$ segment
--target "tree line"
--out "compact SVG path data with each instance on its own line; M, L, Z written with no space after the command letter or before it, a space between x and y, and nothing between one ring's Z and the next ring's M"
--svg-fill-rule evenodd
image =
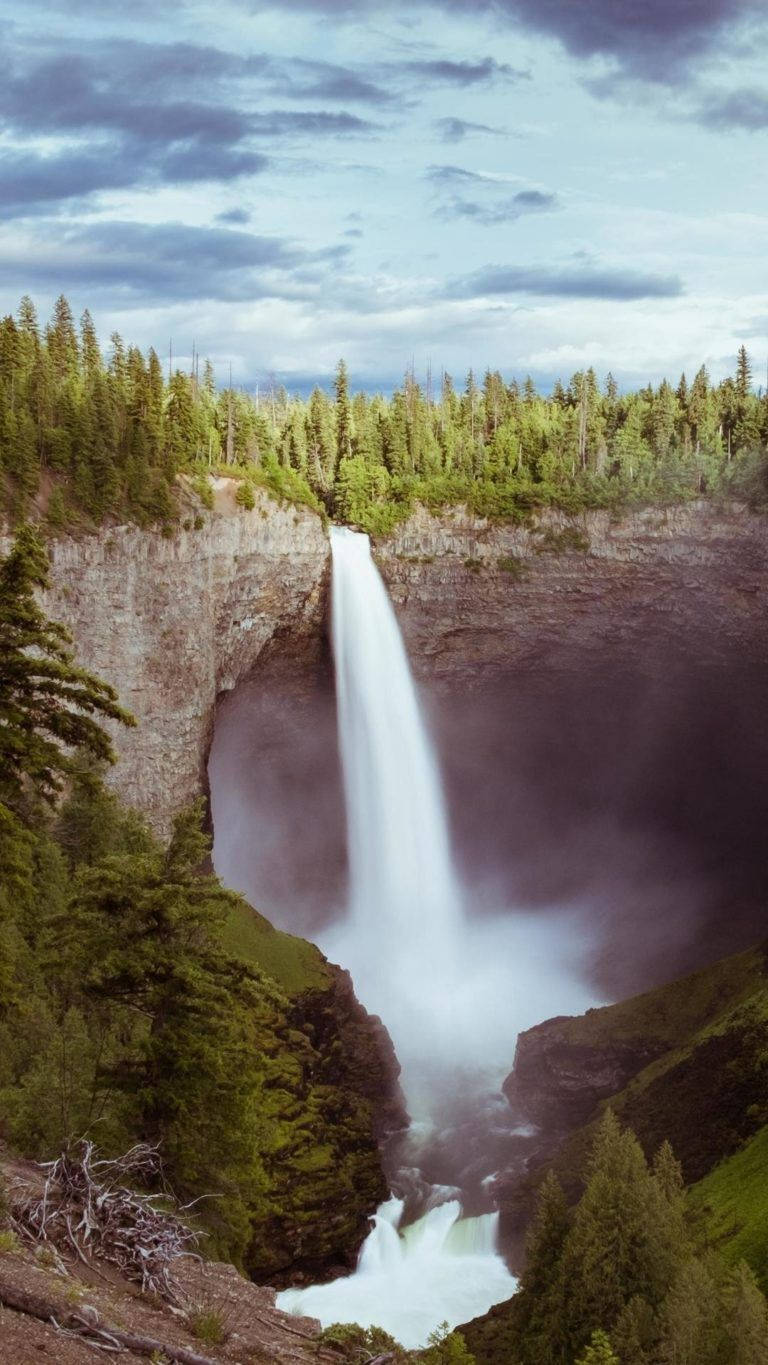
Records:
M154 349L145 354L113 333L108 356L102 356L91 315L86 311L77 326L67 299L60 297L50 322L41 329L32 300L23 298L17 314L0 320L0 458L2 510L12 518L42 514L53 531L116 517L171 526L178 516L178 475L187 474L205 502L208 472L223 469L238 473L244 481L243 505L250 506L249 487L262 484L278 495L374 533L387 531L418 501L432 507L464 502L483 515L524 518L536 506L557 506L567 510L671 502L723 492L759 507L768 503L768 393L754 390L751 358L741 346L733 375L714 385L703 365L694 377L622 394L610 373L602 383L590 368L540 395L532 380L506 382L498 371L487 371L480 381L471 371L460 386L444 373L436 389L418 383L412 369L392 396L351 393L345 363L339 361L331 393L317 387L307 399L291 396L280 386L262 395L217 386L212 365L195 357L190 371L163 367Z

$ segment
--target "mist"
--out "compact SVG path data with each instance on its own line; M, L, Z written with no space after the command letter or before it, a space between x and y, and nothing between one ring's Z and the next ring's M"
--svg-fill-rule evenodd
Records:
M525 941L534 918L553 942L564 917L576 934L568 953L595 998L609 1000L640 991L761 939L768 888L764 842L768 819L768 670L761 658L734 658L727 668L711 661L695 637L682 642L677 658L640 633L636 668L611 669L610 660L525 671L447 694L422 685L421 692L444 776L454 858L463 887L466 913L480 919L511 918L517 939ZM209 769L217 871L281 927L315 938L328 932L328 950L347 899L344 809L328 642L288 675L277 654L219 704ZM550 1013L567 1010L554 991Z

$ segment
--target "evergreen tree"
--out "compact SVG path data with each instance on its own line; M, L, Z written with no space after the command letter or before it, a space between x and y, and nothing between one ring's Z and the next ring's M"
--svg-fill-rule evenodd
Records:
M31 527L22 527L9 554L0 564L0 800L17 811L25 808L25 793L32 792L51 802L77 766L76 750L80 749L107 763L115 760L111 744L99 721L108 718L133 725L132 718L119 706L114 689L75 664L70 648L71 640L65 628L46 619L34 593L48 586L48 559L42 544Z
M352 447L351 413L349 397L347 369L344 361L340 360L337 366L334 385L335 401L336 433L336 467L331 472L333 481L340 460L352 457Z
M737 358L736 391L738 396L742 401L746 400L751 390L752 382L752 365L745 346L741 345L738 352Z

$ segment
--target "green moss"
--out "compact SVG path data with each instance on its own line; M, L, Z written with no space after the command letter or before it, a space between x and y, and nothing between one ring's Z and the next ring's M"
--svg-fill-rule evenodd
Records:
M223 945L228 952L251 966L255 966L272 978L290 997L307 990L322 989L329 985L332 978L328 966L317 948L305 940L278 930L265 918L243 901L231 909L223 931Z
M768 1125L760 1129L742 1149L721 1163L704 1178L692 1187L689 1194L691 1208L703 1221L709 1239L728 1263L735 1266L741 1258L748 1263L756 1275L763 1291L768 1291Z

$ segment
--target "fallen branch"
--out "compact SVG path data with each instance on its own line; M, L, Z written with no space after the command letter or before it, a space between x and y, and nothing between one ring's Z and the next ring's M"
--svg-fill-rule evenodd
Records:
M185 1348L125 1331L104 1323L96 1311L90 1308L87 1314L69 1309L0 1281L0 1303L6 1307L42 1321L104 1349L115 1349L114 1343L121 1350L128 1350L139 1356L151 1357L159 1354L180 1365L217 1365L216 1361Z

